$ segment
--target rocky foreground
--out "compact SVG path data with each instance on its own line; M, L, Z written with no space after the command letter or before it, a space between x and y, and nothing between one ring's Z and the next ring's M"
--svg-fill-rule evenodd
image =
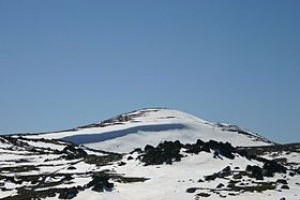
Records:
M291 199L300 200L300 144L262 146L260 147L234 147L228 142L207 141L197 140L189 144L184 144L178 141L165 141L156 146L147 145L143 148L139 148L129 153L113 153L90 149L86 147L55 139L32 139L16 136L0 136L0 198L5 200L16 199L95 199L221 199Z

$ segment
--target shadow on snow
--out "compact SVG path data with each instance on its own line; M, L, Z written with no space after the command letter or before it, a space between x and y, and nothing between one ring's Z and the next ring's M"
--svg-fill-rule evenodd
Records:
M96 134L98 133L92 134L86 134L70 136L62 138L60 139L71 142L78 144L85 144L89 143L100 142L116 138L125 136L129 134L133 134L139 132L156 132L174 130L187 129L188 127L182 124L163 124L159 125L151 125L139 126L121 130L119 131L113 131L102 133Z

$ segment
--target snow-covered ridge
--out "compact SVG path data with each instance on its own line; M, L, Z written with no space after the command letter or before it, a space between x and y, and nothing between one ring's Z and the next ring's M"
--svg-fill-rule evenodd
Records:
M91 148L114 152L129 152L136 148L142 147L148 144L152 145L156 145L165 140L170 141L178 140L184 143L192 142L198 139L205 141L213 140L220 141L229 142L234 146L252 146L271 145L270 141L249 131L247 131L235 125L231 125L220 123L212 123L180 111L171 109L151 108L147 109L143 109L119 115L110 119L64 131L54 132L50 133L25 136L31 138L61 139L79 144L83 144Z

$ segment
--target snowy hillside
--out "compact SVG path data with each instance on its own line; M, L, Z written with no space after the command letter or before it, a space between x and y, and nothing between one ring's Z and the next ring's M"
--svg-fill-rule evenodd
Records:
M190 143L200 139L204 141L214 140L218 141L229 142L234 146L255 146L268 145L272 144L270 141L249 131L244 130L237 126L219 123L211 123L188 114L176 110L166 109L144 109L120 115L111 119L65 131L25 136L28 138L35 138L58 139L84 145L91 148L114 152L129 152L137 148L141 148L148 144L152 145L156 145L165 140L170 141L178 140L184 143Z
M206 142L199 140L189 144L183 144L178 141L172 142L164 142L155 147L148 145L141 149L137 149L131 153L121 154L111 153L89 149L58 140L48 139L30 139L19 136L0 136L0 199L5 200L56 199L93 200L183 200L197 200L202 199L215 200L219 199L240 200L263 200L267 199L284 200L299 200L300 180L300 144L281 146L275 145L260 147L234 148L228 143L212 141ZM265 159L256 155L261 155L268 158L278 154L281 158L280 162ZM286 155L291 155L285 162L281 159Z
M281 200L300 200L300 144L279 145L275 144L260 136L234 125L219 123L211 123L179 111L167 109L144 109L120 115L111 119L64 131L40 134L0 136L0 199L7 200L55 199L94 200L102 199L107 200L197 200L201 199L258 200L272 199Z

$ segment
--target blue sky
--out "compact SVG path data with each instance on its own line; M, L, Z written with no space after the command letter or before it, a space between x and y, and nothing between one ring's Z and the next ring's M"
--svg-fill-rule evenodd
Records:
M252 130L278 142L300 142L300 125L299 121L300 107L300 1L293 0L211 1L206 0L132 1L80 1L0 0L0 133L33 132L63 129L102 120L120 113L146 107L170 107L190 113L207 120L234 123Z

